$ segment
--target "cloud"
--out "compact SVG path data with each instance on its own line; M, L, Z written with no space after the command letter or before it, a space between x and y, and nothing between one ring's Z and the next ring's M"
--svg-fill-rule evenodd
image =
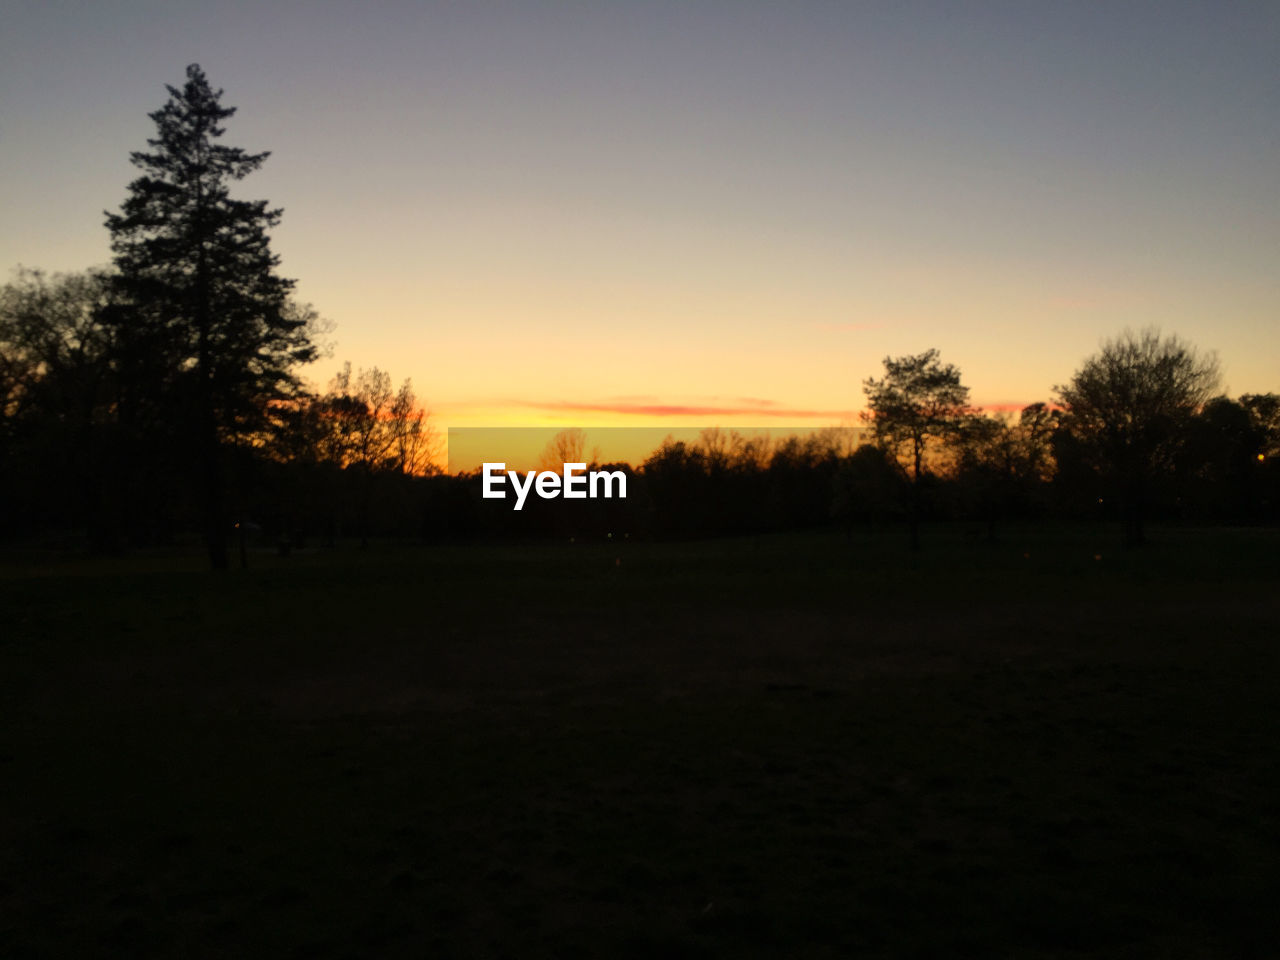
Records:
M852 417L853 410L814 410L779 407L775 402L753 398L741 398L737 404L673 404L653 402L621 402L614 400L593 402L549 401L540 402L520 401L516 405L548 412L608 413L652 417L695 417L761 416L773 418L808 419L840 419Z
M1025 407L1029 405L1029 403L1006 401L995 401L976 404L977 408L988 413L1018 413Z
M1025 408L1035 402L1045 403L1051 409L1060 409L1057 405L1044 400L1038 401L1022 401L1018 402L1006 401L1000 401L984 402L975 404L979 410L989 413L1019 413Z
M725 402L734 406L742 406L755 408L777 408L777 401L754 397L734 397L726 399L720 396L708 396L701 398L705 405L715 407ZM605 398L605 402L610 409L617 405L643 406L648 405L663 405L661 399L654 395L616 395Z

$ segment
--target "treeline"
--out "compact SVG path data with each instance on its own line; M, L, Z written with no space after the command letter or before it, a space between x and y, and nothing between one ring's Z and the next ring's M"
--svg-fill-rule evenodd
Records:
M296 372L319 356L322 325L316 312L293 298L294 281L279 276L268 238L282 211L231 197L230 186L259 168L268 155L221 145L224 121L234 114L194 63L161 108L150 114L157 132L130 160L140 170L118 212L106 216L113 254L111 269L55 276L22 269L0 292L0 539L49 535L108 552L200 534L214 569L227 567L231 548L266 542L286 551L299 544L378 536L424 539L494 536L698 537L836 524L848 530L903 518L917 547L921 521L946 518L981 521L993 536L1003 521L1051 516L1122 519L1127 543L1141 543L1148 518L1204 523L1275 523L1280 502L1280 398L1272 394L1216 397L1217 364L1179 341L1150 331L1110 341L1045 403L1031 405L1017 418L988 417L971 407L957 368L939 361L936 351L884 360L884 376L864 381L872 444L850 449L837 430L777 442L710 429L695 443L669 441L628 474L627 499L594 501L532 500L523 511L481 498L479 477L435 475L433 432L408 380L397 389L383 371L343 369L324 390L307 389ZM550 446L551 465L582 460L580 432Z
M1099 459L1091 439L1073 428L1065 410L1036 402L1015 415L988 416L972 410L929 445L919 480L883 441L854 444L849 431L834 428L779 440L712 429L695 442L668 440L636 469L617 464L598 467L628 471L628 501L528 500L518 514L507 501L480 501L478 476L439 478L438 483L452 486L454 517L438 516L435 530L475 536L638 537L673 539L747 534L816 527L840 528L851 536L890 524L907 524L914 506L922 522L967 521L982 535L998 539L1004 524L1050 520L1123 522L1131 509L1129 477ZM1280 396L1215 397L1187 418L1167 469L1152 469L1146 478L1144 517L1166 523L1251 525L1280 522Z
M886 361L886 378L867 381L869 441L856 446L851 431L830 429L779 440L711 429L694 442L668 440L639 465L610 465L628 473L626 501L529 500L518 513L506 501L482 501L478 476L442 477L432 464L440 443L408 380L395 389L388 373L346 367L321 391L295 390L266 404L253 429L225 434L218 448L226 499L224 526L232 544L288 548L381 537L428 541L480 537L705 537L832 525L848 531L910 519L971 521L995 537L1004 522L1051 518L1125 520L1139 481L1143 518L1198 524L1260 524L1280 521L1280 396L1211 397L1179 417L1158 410L1128 442L1146 444L1128 454L1117 426L1086 419L1084 402L1066 386L1060 404L1034 403L1016 415L989 416L965 406L961 394L943 411L920 385L931 364L953 391L960 375L929 354ZM140 545L171 543L200 530L204 511L188 465L200 453L174 420L141 425L127 421L118 340L108 320L116 293L107 271L52 277L27 269L0 290L0 494L5 505L0 535L8 539L47 535L109 551ZM547 467L581 455L585 438L578 431L549 443ZM1124 426L1139 426L1141 396L1132 390L1116 408ZM314 325L314 311L294 305L289 308ZM1149 352L1168 343L1149 340Z
M6 507L0 515L0 536L10 539L44 534L76 536L107 552L131 545L168 543L202 526L203 513L189 463L200 455L198 440L185 430L190 414L155 404L129 412L131 382L122 340L109 320L119 301L117 278L107 271L52 276L21 268L0 291L0 494ZM402 481L429 473L437 439L408 379L394 389L390 376L377 368L353 372L349 364L321 392L296 387L265 402L250 428L223 432L218 442L219 472L225 479L225 520L229 538L269 531L280 537L293 530L330 539L403 529L415 491ZM290 303L288 309L314 327L313 310ZM166 395L173 408L183 403L180 389Z
M231 186L262 166L268 155L221 144L225 121L235 113L194 63L181 87L168 86L169 100L150 115L156 134L129 157L139 172L118 211L105 214L113 257L111 269L58 278L21 270L0 296L0 486L6 505L0 535L81 529L100 550L171 540L187 530L200 530L213 569L227 568L232 543L244 547L255 515L284 530L297 526L291 516L326 514L331 532L354 526L367 536L384 475L414 476L429 462L429 433L408 382L393 392L389 377L377 370L339 375L323 395L305 389L296 371L319 356L317 314L293 299L294 280L280 276L269 235L283 211L232 196Z

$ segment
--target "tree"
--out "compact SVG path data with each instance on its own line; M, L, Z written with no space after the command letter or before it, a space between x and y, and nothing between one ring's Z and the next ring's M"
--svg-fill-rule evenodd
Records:
M1260 516L1274 521L1280 513L1280 395L1269 393L1265 394L1248 394L1241 396L1240 403L1248 412L1251 421L1261 437L1261 448L1255 455L1255 469L1258 475L1259 506L1262 510Z
M437 452L437 435L428 422L429 412L419 404L410 379L406 379L393 399L389 418L394 440L393 457L395 468L402 474L410 476L423 476L435 473L437 469L434 459Z
M586 433L582 428L567 428L556 433L548 442L538 457L538 469L559 472L566 463L587 462ZM599 450L593 450L590 458L594 462L599 460Z
M330 382L329 391L321 401L331 429L327 444L327 458L343 467L369 474L385 469L391 463L394 440L386 422L394 398L390 375L376 367L367 370L361 369L353 378L350 362Z
M881 380L870 378L863 382L869 409L863 416L872 425L876 441L902 463L905 458L911 480L908 516L912 549L919 549L919 485L930 453L929 442L945 439L957 431L971 411L968 405L968 388L961 384L959 370L953 365L940 363L936 348L918 355L884 359L885 375Z
M428 414L419 404L408 378L395 392L390 375L378 368L360 369L354 376L349 361L330 383L328 392L298 412L297 422L311 439L316 459L339 469L347 479L340 486L355 488L362 546L368 546L375 486L391 476L420 477L435 472L436 436L428 423Z
M101 533L103 468L109 457L108 438L114 385L110 374L111 338L100 318L110 298L111 279L104 271L48 275L41 271L18 268L12 281L0 288L0 494L6 502L21 501L25 520L42 516L78 527L80 519L87 520L95 535Z
M110 294L111 277L101 271L48 275L42 271L18 268L13 281L0 289L0 424L8 425L25 416L38 413L62 419L89 418L92 408L104 401L107 360L111 349L109 331L102 325L101 314Z
M1208 401L1188 422L1185 439L1179 452L1180 491L1184 505L1200 517L1207 517L1219 522L1240 522L1254 519L1258 458L1265 440L1264 431L1256 424L1245 406L1223 395Z
M205 538L213 568L227 567L227 524L223 512L222 445L239 442L264 425L271 404L290 398L300 385L292 369L316 356L306 317L288 307L293 282L276 274L279 258L271 252L267 230L280 222L281 210L268 208L267 202L232 199L228 187L259 168L268 156L215 143L226 132L220 124L236 111L220 104L222 90L212 90L198 65L188 66L183 89L168 86L169 102L150 115L158 134L147 142L152 151L131 153L131 161L145 173L131 183L120 213L107 215L123 303L111 316L119 335L123 418L154 441L166 433L190 443L201 492Z
M1172 469L1177 454L1186 437L1188 422L1214 391L1219 380L1216 357L1199 355L1195 348L1173 336L1163 337L1153 328L1137 334L1129 332L1104 343L1099 353L1087 359L1068 384L1054 388L1065 413L1064 424L1104 476L1111 480L1120 497L1126 546L1145 542L1145 519L1153 483Z
M1009 511L1026 511L1036 498L1036 494L1051 477L1053 465L1051 442L1057 426L1057 413L1043 403L1034 403L1023 408L1016 423L1008 414L990 416L976 413L966 419L949 440L955 456L955 479L961 493L986 520L989 539L994 539L996 520Z
M1280 457L1280 395L1269 394L1246 394L1241 396L1239 402L1248 413L1251 422L1261 435L1262 449L1258 458L1259 462Z
M324 427L316 441L320 458L346 469L351 468L365 473L392 472L418 477L433 472L436 436L428 424L428 413L419 405L410 379L405 379L397 392L393 390L391 376L377 367L359 370L353 377L350 362L332 379L327 393L313 404Z
M902 501L903 474L899 466L882 446L864 443L839 461L838 469L832 481L833 496L830 513L833 517L843 522L847 539L852 537L854 521L862 521L870 529L874 521L890 515L894 507Z

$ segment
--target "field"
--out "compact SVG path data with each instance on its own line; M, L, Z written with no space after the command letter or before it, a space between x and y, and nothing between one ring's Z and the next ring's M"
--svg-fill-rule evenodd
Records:
M193 556L136 553L120 562L12 551L0 559L0 957L116 956L441 957L1235 957L1275 955L1280 859L1280 533L1158 530L1149 549L1123 553L1113 528L1007 531L993 544L959 529L926 531L925 551L912 557L899 530L675 544L619 543L350 548L251 558L251 569L214 577Z

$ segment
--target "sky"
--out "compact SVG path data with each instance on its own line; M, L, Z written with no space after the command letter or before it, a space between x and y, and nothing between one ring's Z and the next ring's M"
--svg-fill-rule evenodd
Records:
M440 431L450 426L827 425L856 422L865 378L882 374L882 358L936 349L960 370L974 402L999 410L1047 399L1106 338L1152 325L1219 354L1226 393L1280 392L1280 2L1095 2L679 3L157 2L0 2L0 266L72 271L110 262L104 211L119 209L157 110L194 61L236 109L222 142L272 156L233 193L285 209L272 243L299 296L333 322L332 354L304 372L319 387L346 361L410 379Z

